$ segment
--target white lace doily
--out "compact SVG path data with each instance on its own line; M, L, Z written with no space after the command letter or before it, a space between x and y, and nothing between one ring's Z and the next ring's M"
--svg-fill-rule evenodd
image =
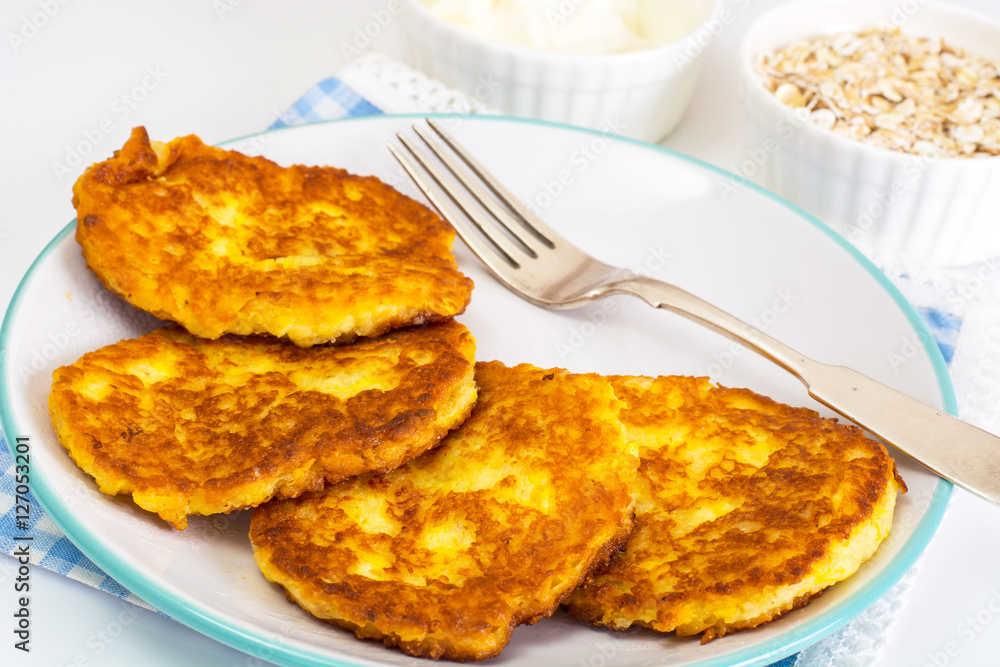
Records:
M336 74L339 79L386 114L423 113L448 113L477 114L490 113L489 109L477 98L446 86L409 67L394 59L379 53L369 53L350 62Z

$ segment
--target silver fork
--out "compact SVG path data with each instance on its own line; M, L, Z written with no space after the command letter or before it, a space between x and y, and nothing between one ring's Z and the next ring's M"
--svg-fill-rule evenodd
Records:
M994 504L1000 505L1000 438L940 411L849 368L819 363L677 286L601 262L578 249L533 214L433 119L426 119L429 126L448 145L450 152L421 125L414 125L414 131L436 157L443 170L405 132L396 134L405 152L390 141L387 146L412 179L473 252L507 288L537 306L552 309L577 308L612 294L635 295L654 307L672 311L752 349L796 376L813 398L902 451L941 476Z

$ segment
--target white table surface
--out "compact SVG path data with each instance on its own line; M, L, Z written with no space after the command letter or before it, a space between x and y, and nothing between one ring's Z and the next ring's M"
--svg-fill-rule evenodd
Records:
M335 72L344 61L343 48L388 0L296 0L288 2L257 0L173 0L159 3L118 0L5 0L0 8L0 231L0 306L4 309L30 262L73 216L70 187L87 163L106 157L123 143L133 125L145 124L153 136L165 139L194 132L211 144L260 130L310 86ZM218 665L248 667L265 664L176 623L38 567L32 567L32 653L13 650L14 558L0 557L0 665L40 667L86 666L131 667ZM885 666L983 667L1000 664L1000 510L956 489L948 513L922 560L910 599L888 641ZM737 20L724 29L709 54L704 75L686 119L664 145L732 170L741 161L735 65L736 46L749 21L779 0L726 0ZM93 155L67 173L59 173L69 151L82 141L93 144ZM371 47L394 56L398 49L392 23L374 39ZM954 2L1000 18L997 0L963 0Z

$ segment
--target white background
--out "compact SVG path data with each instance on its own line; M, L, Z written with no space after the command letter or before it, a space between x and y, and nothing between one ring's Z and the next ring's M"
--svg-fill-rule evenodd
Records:
M0 305L4 310L23 273L48 241L74 217L70 187L85 165L108 156L125 141L132 125L146 125L152 137L164 140L193 132L210 144L262 130L309 87L337 71L361 29L389 0L268 1L264 0L175 0L159 3L118 0L5 0L0 10ZM914 588L887 643L885 666L984 666L1000 664L1000 510L956 490L943 524L923 558ZM262 664L180 625L37 567L32 568L32 652L28 657L12 648L15 560L0 555L0 665L17 667L202 665L249 666ZM735 60L738 41L751 20L779 0L726 0L737 20L726 27L709 53L704 74L686 118L664 145L733 171L741 161ZM390 23L367 47L396 54L395 26ZM992 0L962 0L956 3L1000 18L1000 7Z

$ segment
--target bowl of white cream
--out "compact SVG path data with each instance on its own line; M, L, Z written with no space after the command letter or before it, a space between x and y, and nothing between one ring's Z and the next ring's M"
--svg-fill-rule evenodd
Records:
M722 26L719 16L719 0L403 0L401 19L402 57L409 65L474 98L478 105L505 114L580 126L656 143L668 135L681 120L696 84L703 55Z

